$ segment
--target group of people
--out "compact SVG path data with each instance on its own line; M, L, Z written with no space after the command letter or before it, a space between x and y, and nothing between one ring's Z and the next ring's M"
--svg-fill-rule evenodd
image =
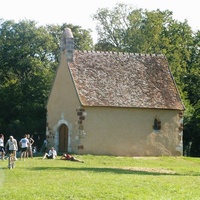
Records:
M30 134L25 134L23 138L19 141L19 144L21 148L21 160L29 157L33 158L32 146L34 142L34 141L30 136Z
M7 148L10 155L12 153L14 156L16 161L17 159L16 153L18 150L18 144L16 139L12 136L10 136L4 147L4 135L2 134L0 134L0 145L1 159L4 160L5 155ZM30 136L30 134L25 134L23 138L19 141L19 145L21 148L21 155L20 157L24 159L29 157L33 158L32 147L32 143L33 145L34 141Z
M10 155L11 153L14 154L15 160L17 160L16 153L16 152L18 149L18 145L16 139L13 138L13 136L10 136L4 148L4 135L2 134L0 134L0 148L1 156L1 160L4 160L5 155L7 147L8 147L8 151Z
M8 149L9 154L13 154L15 158L16 161L17 159L16 153L18 150L18 144L16 139L12 136L10 136L4 147L4 135L2 134L0 134L0 145L1 159L4 160L6 149ZM34 142L34 141L30 136L30 134L25 134L23 138L19 141L19 145L21 149L21 154L20 156L21 160L29 157L33 158L32 146ZM48 153L45 152L43 159L47 158L48 159L53 159L57 158L57 151L52 146ZM84 163L84 161L78 159L70 154L64 153L61 158L61 160L75 161L78 162Z

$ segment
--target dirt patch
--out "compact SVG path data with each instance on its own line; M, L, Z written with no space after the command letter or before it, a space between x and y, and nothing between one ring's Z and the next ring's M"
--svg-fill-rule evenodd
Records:
M122 169L133 171L144 172L158 173L163 174L175 174L176 172L171 170L163 169L148 168L136 167L126 167Z

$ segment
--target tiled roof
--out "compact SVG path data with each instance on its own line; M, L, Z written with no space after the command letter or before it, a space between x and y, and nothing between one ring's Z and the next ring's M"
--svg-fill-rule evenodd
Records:
M162 55L145 55L124 53L102 52L74 51L74 62L68 63L76 89L81 102L83 106L101 106L124 107L151 108L184 110L184 107L169 69L166 57Z

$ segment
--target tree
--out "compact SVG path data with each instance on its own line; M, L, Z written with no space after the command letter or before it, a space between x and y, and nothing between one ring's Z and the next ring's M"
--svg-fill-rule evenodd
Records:
M98 9L96 14L92 16L94 20L98 21L97 26L97 32L99 36L98 43L96 46L97 51L98 49L99 48L103 48L100 46L104 46L104 48L109 48L109 50L122 51L124 50L126 46L127 30L129 26L129 22L128 18L130 10L131 10L131 5L130 7L124 4L116 4L118 5L112 9L114 10L109 10L108 8L104 8Z
M190 142L192 143L191 150L191 155L196 156L200 156L200 131L199 133L200 127L200 66L199 52L200 48L200 33L198 30L197 32L193 34L193 43L190 48L191 52L190 60L187 63L186 73L184 75L182 79L183 83L183 92L187 98L188 103L186 107L187 108L185 117L184 130L185 140ZM185 145L188 146L188 143Z
M0 88L1 102L0 108L1 118L1 128L6 132L16 133L16 131L25 132L37 130L40 131L44 131L45 129L41 129L41 125L39 125L39 121L43 120L43 125L45 126L44 120L46 111L44 105L45 100L48 94L48 89L50 85L52 77L52 63L51 63L53 55L51 49L54 44L52 42L52 36L48 34L44 27L37 27L35 21L28 21L24 20L17 23L13 21L6 21L1 23L0 30L0 41L1 45L0 50L0 75L1 83ZM20 127L20 130L16 130L16 126Z
M7 21L1 20L0 25L0 97L0 128L2 132L9 134L13 134L17 137L21 137L23 134L28 133L32 134L36 132L44 135L46 130L46 103L52 82L56 69L58 66L61 36L64 28L69 27L74 30L75 44L78 50L83 49L91 50L93 44L92 41L89 30L85 30L78 26L63 24L62 26L54 25L38 26L35 21L27 20L23 20L16 23L10 20Z

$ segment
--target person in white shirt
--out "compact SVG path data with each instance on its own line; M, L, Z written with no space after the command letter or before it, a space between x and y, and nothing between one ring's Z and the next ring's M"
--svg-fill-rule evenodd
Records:
M13 153L15 157L15 160L17 160L16 156L16 152L18 149L17 140L13 138L15 137L11 136L10 136L5 146L5 148L6 150L8 145L9 147L9 152L10 154Z
M1 159L4 160L5 151L4 146L4 135L2 134L0 134L0 149L1 155Z
M43 157L43 159L47 158L48 159L55 159L57 157L57 153L55 149L54 148L53 146L49 151L49 153L45 153Z
M28 138L27 140L27 135L25 134L23 138L20 140L19 144L21 148L21 161L23 157L24 160L26 156L26 155L29 142Z

